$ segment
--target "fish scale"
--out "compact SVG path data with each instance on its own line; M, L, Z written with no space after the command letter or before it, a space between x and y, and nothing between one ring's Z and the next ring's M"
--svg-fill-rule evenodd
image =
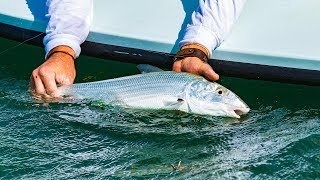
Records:
M153 72L155 73L142 74L108 80L101 81L89 83L76 84L62 88L61 89L62 94L75 95L75 94L81 97L89 98L97 97L107 101L115 101L116 98L121 98L121 102L129 100L135 100L156 95L161 97L162 96L175 96L182 91L186 84L197 78L195 75L193 78L184 75L184 73L162 72Z
M230 91L217 83L206 81L203 77L187 73L179 73L171 71L162 71L160 72L154 72L124 77L101 81L77 84L59 87L60 93L63 96L73 99L78 99L101 100L110 104L133 108L159 109L176 110L180 110L186 112L200 114L204 114L235 117L239 118L238 113L244 114L248 112L249 108L240 98ZM227 92L220 95L215 91L219 88L224 90Z

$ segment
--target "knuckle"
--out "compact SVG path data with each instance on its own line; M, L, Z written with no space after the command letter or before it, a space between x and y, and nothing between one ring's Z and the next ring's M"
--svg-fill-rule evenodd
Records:
M36 69L32 71L32 77L35 78L38 76L38 69Z
M185 66L185 71L193 73L197 73L198 71L198 67L195 65L189 64Z
M41 76L46 76L50 75L50 73L48 69L44 67L40 67L42 68L39 68L39 70L38 74Z
M180 68L179 69L180 65L179 65L176 63L175 63L172 68L173 71L178 71Z
M181 72L182 66L182 64L183 60L181 60L174 62L174 63L172 67L172 70L177 72Z

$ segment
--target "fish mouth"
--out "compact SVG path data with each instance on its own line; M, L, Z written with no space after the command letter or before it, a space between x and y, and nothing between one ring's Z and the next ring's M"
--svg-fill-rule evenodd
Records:
M247 114L250 110L250 108L248 107L243 107L239 108L234 108L231 112L232 116L236 118L240 118L241 115L243 115Z

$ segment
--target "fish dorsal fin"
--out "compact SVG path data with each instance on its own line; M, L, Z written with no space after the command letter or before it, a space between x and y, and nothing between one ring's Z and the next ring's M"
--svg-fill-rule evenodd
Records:
M157 67L147 64L140 64L138 65L137 66L137 67L140 72L140 73L145 74L143 73L158 72L164 71L163 70Z

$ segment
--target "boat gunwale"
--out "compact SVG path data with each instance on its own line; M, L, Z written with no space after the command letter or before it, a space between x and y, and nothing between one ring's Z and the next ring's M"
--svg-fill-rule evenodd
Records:
M303 69L259 64L247 63L221 59L210 59L208 63L212 66L217 73L223 76L235 77L239 78L270 81L287 83L300 84L314 86L320 86L320 71L316 70ZM137 64L148 64L167 69L171 69L173 62L174 54L162 52L146 50L128 47L105 44L89 41L85 41L81 46L82 50L82 54L106 60L110 60L110 59L122 62ZM43 47L42 41L45 34L37 31L14 26L0 22L0 35L1 37L37 46Z

